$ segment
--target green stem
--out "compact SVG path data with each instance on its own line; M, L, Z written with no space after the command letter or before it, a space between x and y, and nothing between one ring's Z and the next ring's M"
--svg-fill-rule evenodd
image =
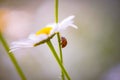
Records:
M62 52L61 43L60 34L58 32L57 35L59 45L60 57L62 63L63 63L63 59Z
M58 5L59 7L58 3L59 5L59 0L55 0L55 5L54 3L55 7L54 12L55 18L55 22L58 23Z
M1 31L0 34L0 40L2 43L5 49L9 56L9 57L11 60L13 64L19 75L21 79L22 80L26 80L26 78L21 69L19 65L16 60L16 59L13 54L14 53L9 53L9 49L10 50L7 43L3 37Z
M58 23L58 10L59 4L59 0L55 0L55 7L54 12L55 18L55 22ZM57 33L58 42L59 46L59 50L61 62L63 64L62 49L61 48L60 35L61 34ZM63 72L61 70L61 76L62 80L66 80L65 79Z
M48 43L47 44L52 52L56 60L62 71L66 76L68 80L71 80L69 75L65 69L62 63L61 64L61 59L60 61L59 57L56 52L50 40L46 42Z
M63 63L63 58L61 45L60 33L57 33L58 42L59 48L60 58L62 65ZM65 77L63 72L62 71L61 69L61 76L62 80L65 80Z

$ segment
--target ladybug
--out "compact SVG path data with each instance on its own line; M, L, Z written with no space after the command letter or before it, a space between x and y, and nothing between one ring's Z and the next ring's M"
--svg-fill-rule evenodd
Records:
M61 44L62 48L66 47L67 43L67 39L65 37L61 37Z

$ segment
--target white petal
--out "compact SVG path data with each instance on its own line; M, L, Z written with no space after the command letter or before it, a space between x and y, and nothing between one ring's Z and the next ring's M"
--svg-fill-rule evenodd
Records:
M58 24L59 28L58 31L64 30L68 27L78 28L77 27L76 25L75 25L73 20L75 16L69 16L69 17L64 19L61 23Z
M28 38L29 39L26 39L18 41L12 42L10 48L10 52L14 51L18 49L32 47L34 47L34 44L39 42L48 38L48 35L44 34L39 35L31 34L30 34Z
M18 46L16 47L10 48L10 51L8 52L10 52L20 49L25 48L29 48L34 46L25 46L27 47L23 46L25 47L21 46L22 47Z
M27 47L33 47L33 43L31 46L31 44L25 45L21 44L23 45L19 44L15 44L17 45L13 45L9 48L12 49L16 48L20 48L24 47L22 48Z
M51 28L57 27L57 24L56 23L52 23L45 26L48 27L53 27Z
M28 38L36 43L48 38L48 35L44 34L37 35L33 34L30 34Z
M10 52L15 51L15 50L23 48L34 47L33 44L34 46L34 42L32 40L26 39L27 40L16 41L12 43L11 44L9 53Z
M78 27L76 25L72 24L70 26L76 29L78 29Z
M62 26L67 23L73 23L73 21L71 20L73 20L75 16L70 16L66 18L59 24Z
M63 24L69 21L73 21L71 20L74 19L75 16L70 16L66 18L60 23Z
M11 45L15 45L17 44L20 45L18 44L25 45L33 43L33 41L28 39L25 40L17 41L11 43Z
M51 31L49 36L55 33L56 32L58 32L59 26L58 28L58 24L54 25L52 26L54 26L52 30Z
M52 31L51 29L49 36L53 34L58 31L58 27L59 29L58 25L59 24L53 23L51 24L46 25L46 27L52 27Z

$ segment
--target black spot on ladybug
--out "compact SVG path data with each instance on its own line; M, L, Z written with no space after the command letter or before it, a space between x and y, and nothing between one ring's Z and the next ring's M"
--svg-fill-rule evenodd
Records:
M65 37L61 37L61 44L62 48L66 47L67 43L67 39Z

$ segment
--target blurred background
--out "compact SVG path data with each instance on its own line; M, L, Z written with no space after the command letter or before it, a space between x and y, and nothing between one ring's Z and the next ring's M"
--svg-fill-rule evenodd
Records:
M120 30L119 32L120 26L120 4L119 0L60 0L59 3L59 21L61 21L65 18L71 15L75 15L76 16L74 20L76 25L78 26L78 29L69 28L61 34L66 37L68 41L68 45L63 50L64 63L66 68L72 79L73 80L120 80L120 36ZM54 22L54 0L0 0L0 32L2 32L5 38L9 45L10 45L11 42L22 39L26 38L30 33L33 33L37 31L46 25L50 23ZM18 50L14 52L14 54L17 60L28 80L60 80L60 71L58 66L55 60L46 44L44 44L37 47ZM1 42L0 43L0 80L20 80L20 78L15 70L13 65L10 60ZM57 48L57 43L56 36L53 40L53 42L56 48Z

